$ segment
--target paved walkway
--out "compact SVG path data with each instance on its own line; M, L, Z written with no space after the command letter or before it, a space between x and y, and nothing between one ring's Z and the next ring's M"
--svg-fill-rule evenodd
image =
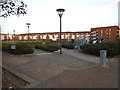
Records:
M54 77L51 78L40 84L34 87L41 88L117 88L118 86L118 77L117 68L116 64L109 64L110 68L106 68L98 66L92 67L87 69L71 70L66 70L63 72L59 74Z
M63 48L63 52L74 57L84 60L90 62L94 63L99 64L99 57L87 54L86 54L81 50L76 50L78 49L75 50L71 49L67 49Z
M63 49L63 54L61 55L57 52L52 53L40 50L36 50L34 54L28 55L18 55L16 56L3 52L3 64L7 65L8 67L12 68L25 76L30 78L36 81L38 85L34 85L31 87L37 88L35 87L42 88L83 88L83 87L90 88L98 87L99 88L101 87L116 88L118 84L118 67L117 62L113 61L109 63L108 64L109 67L99 67L98 64L98 57L96 57L89 55L84 54L78 51L74 50Z

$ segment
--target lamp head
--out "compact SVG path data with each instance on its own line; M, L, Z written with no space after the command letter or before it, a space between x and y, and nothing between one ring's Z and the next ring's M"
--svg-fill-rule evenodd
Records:
M12 31L15 32L15 30Z
M26 23L27 27L28 26L32 25L30 23Z
M63 13L64 13L65 9L58 9L55 11L57 11L59 16L62 17Z

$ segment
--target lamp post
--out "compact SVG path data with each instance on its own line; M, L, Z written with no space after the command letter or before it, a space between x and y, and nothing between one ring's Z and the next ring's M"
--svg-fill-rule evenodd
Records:
M60 54L62 54L62 50L61 41L61 30L62 32L61 23L61 19L63 14L65 10L66 9L59 9L55 10L57 11L60 18Z
M13 30L14 34L14 43L15 41L15 30Z
M30 23L26 23L26 24L28 28L28 42L29 40L29 27L31 24Z
M2 41L2 37L1 30L1 25L0 27L0 41Z
M9 43L9 32L7 35L7 40Z

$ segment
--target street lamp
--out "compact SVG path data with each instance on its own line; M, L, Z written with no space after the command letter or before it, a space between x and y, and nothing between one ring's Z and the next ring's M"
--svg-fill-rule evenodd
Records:
M61 19L63 14L65 10L66 9L59 9L55 10L57 11L60 18L60 54L62 54L62 50L61 41L61 28L62 30L61 25Z
M2 37L1 30L1 25L0 27L0 41L2 41Z
M8 34L7 37L8 35L7 41L9 41L9 32Z
M14 43L15 41L15 30L13 30L14 34Z
M26 24L28 28L28 42L29 40L29 27L31 24L30 23L26 23Z

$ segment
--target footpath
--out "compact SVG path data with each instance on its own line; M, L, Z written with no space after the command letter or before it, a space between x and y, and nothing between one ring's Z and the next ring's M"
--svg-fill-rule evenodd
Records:
M24 78L26 77L30 79L28 80L34 81L30 83L32 84L26 87L27 88L118 88L118 61L115 59L109 59L106 67L103 67L99 66L99 57L88 55L82 52L77 50L73 50L63 49L63 54L61 55L57 52L52 53L40 50L36 50L34 54L30 55L16 55L18 56L11 55L7 53L3 52L3 65L4 65L11 68L14 71L21 73L16 75L24 76L22 77Z
M87 54L86 54L81 50L77 49L71 50L73 49L65 49L64 47L63 52L74 57L85 60L86 61L94 63L99 64L99 57Z

